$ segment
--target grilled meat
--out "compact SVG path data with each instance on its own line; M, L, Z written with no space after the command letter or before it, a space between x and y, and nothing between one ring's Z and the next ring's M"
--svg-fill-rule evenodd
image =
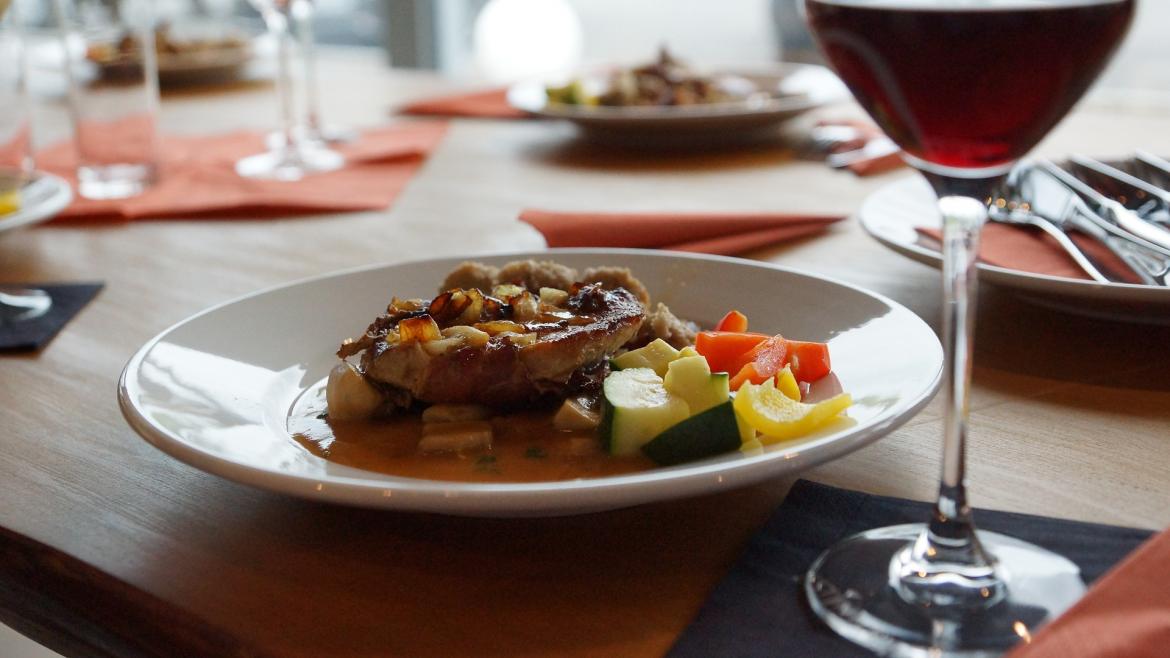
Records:
M360 339L343 344L337 354L343 358L360 354L359 373L397 406L407 406L411 400L429 403L475 403L500 408L524 406L552 398L561 399L598 383L609 357L639 333L646 311L640 300L624 288L606 289L599 284L573 284L563 291L542 285L549 282L518 265L514 270L520 284L495 285L489 296L479 287L450 289L431 300L394 300L386 314L375 320ZM481 285L486 277L477 272L467 278ZM558 284L566 273L557 271Z

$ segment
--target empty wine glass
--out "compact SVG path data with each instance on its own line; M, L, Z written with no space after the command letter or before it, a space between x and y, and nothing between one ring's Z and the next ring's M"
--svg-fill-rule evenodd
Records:
M305 139L314 142L328 144L338 144L351 142L357 140L357 134L352 129L325 123L320 110L320 99L317 81L316 48L313 21L315 5L313 0L293 0L291 11L300 45L303 68L305 113L303 127Z
M926 176L938 196L943 222L944 344L947 356L942 472L938 497L929 522L871 530L847 539L820 555L806 576L805 589L812 609L837 633L886 656L990 656L999 654L1080 598L1084 588L1076 566L1066 559L1034 545L994 533L976 531L967 500L965 461L976 293L976 254L989 200L1014 163L1041 140L1085 92L1111 57L1131 23L1135 0L804 0L805 15L823 53L868 113L902 149L908 162Z
M236 165L236 172L245 177L285 180L297 180L309 174L336 170L344 165L343 157L319 141L306 139L297 119L296 98L291 60L294 43L291 28L293 0L248 0L260 13L270 34L276 39L278 67L276 83L281 113L281 138L270 144L267 152L243 158Z

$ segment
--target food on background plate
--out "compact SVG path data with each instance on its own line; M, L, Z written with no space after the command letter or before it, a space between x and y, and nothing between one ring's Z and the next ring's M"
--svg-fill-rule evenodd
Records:
M666 48L662 48L656 61L633 68L619 69L610 74L607 81L598 88L588 79L576 78L564 85L547 87L546 91L549 102L569 105L626 107L635 106L686 106L746 100L753 97L767 98L771 96L745 77L730 75L703 75L691 69L671 55Z
M0 216L16 212L20 210L22 206L22 196L20 188L10 190L0 191ZM3 181L0 181L0 188L3 188Z
M232 30L217 28L205 34L190 30L190 34L174 30L169 23L161 23L155 29L154 41L159 70L166 71L170 68L188 65L218 63L225 57L240 59L246 58L250 47L248 39ZM126 74L140 69L142 60L142 45L135 34L128 32L115 40L88 44L86 58L100 67L105 75L115 75Z
M385 313L374 320L360 337L345 341L337 352L342 361L293 414L289 425L298 441L321 456L352 466L426 479L489 481L538 481L598 477L687 462L807 435L836 418L851 402L847 393L814 404L801 401L809 383L831 373L827 346L747 331L748 318L733 310L711 331L703 331L652 300L650 291L625 268L599 267L578 271L556 262L516 261L499 268L466 262L449 274L434 299L392 299Z

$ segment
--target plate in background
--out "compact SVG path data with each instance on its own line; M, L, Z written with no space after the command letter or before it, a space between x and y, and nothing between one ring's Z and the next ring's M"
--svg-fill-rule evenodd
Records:
M54 175L42 172L35 172L21 189L21 208L14 212L0 215L0 232L49 220L68 206L73 197L71 188L68 182Z
M508 92L508 100L513 107L543 117L572 121L590 134L616 136L686 137L703 136L731 137L741 133L753 133L775 127L786 121L825 104L848 98L848 92L835 74L825 67L801 64L783 64L770 69L750 71L723 71L719 73L749 79L760 90L773 93L772 97L680 106L634 106L630 107L584 106L549 102L544 81L528 81L512 86Z
M1081 315L1119 320L1162 323L1170 320L1170 288L1138 284L1106 283L1034 273L979 263L980 280L1017 291L1031 301ZM916 231L916 227L941 228L941 222L934 193L922 177L915 175L894 182L880 189L865 200L859 212L860 222L864 230L884 245L915 260L940 269L943 259L937 246Z

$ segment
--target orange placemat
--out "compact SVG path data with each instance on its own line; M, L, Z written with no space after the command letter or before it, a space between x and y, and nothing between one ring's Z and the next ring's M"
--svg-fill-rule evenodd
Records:
M265 151L263 133L241 132L202 136L162 136L159 140L161 171L159 182L139 196L116 200L92 200L79 197L54 221L123 220L170 218L247 218L332 211L359 211L385 208L394 200L445 133L446 122L433 121L409 123L365 131L357 142L339 148L348 161L344 168L291 182L246 179L236 174L233 165L241 157ZM54 145L38 154L38 167L76 183L75 169L76 155L72 141ZM113 129L108 136L112 140L125 139Z
M494 88L473 92L448 95L415 101L399 107L397 111L402 114L421 116L510 119L535 118L531 115L513 107L507 102L507 88Z

